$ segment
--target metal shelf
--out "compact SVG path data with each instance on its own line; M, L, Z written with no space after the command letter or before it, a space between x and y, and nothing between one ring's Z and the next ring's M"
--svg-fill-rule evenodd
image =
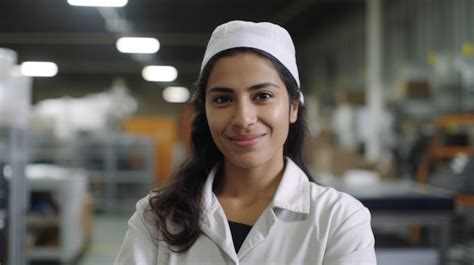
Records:
M27 160L26 129L12 126L0 126L0 138L2 155L0 157L0 187L2 195L0 206L5 215L0 220L3 226L0 232L0 255L7 255L3 257L0 256L0 260L6 260L12 264L26 264L25 256L26 246L26 219L25 214L27 206L28 196L25 174L25 168Z
M29 249L28 254L29 260L34 261L53 260L64 264L68 264L78 257L89 239L89 235L84 221L86 217L86 204L88 196L87 191L87 177L84 171L80 170L64 168L50 165L28 165L27 170L28 182L32 192L51 193L57 204L57 214L44 215L35 213L30 213L27 218L28 229L32 231L41 231L41 229L52 227L57 227L58 231L58 241L59 245L56 247L34 246Z
M27 218L27 223L28 227L39 227L58 226L60 223L60 219L59 217L55 215L51 216L37 215L29 215Z
M53 139L46 138L42 139L37 138L31 140L32 144L32 155L33 160L44 161L50 161L58 165L83 169L88 177L89 189L93 193L94 206L96 210L107 211L124 211L123 207L118 202L120 197L118 185L127 184L136 185L137 188L134 195L131 195L132 199L137 200L146 195L146 191L153 185L154 178L155 156L154 146L151 140L146 137L131 135L123 133L98 134L97 135L91 134L84 135L80 134L71 142L58 142ZM133 207L125 210L132 211Z
M75 155L73 160L75 166L83 169L88 172L90 185L94 198L96 210L112 212L129 211L133 211L135 203L139 199L147 194L153 183L154 177L154 147L152 141L146 137L117 133L116 134L84 137L80 137L75 141L73 150ZM135 186L128 189L125 195L132 203L123 204L120 199L125 196L121 192L120 186L126 184Z
M61 256L61 249L60 249L56 247L37 247L35 248L30 250L28 254L30 260L42 261L43 260L60 260Z

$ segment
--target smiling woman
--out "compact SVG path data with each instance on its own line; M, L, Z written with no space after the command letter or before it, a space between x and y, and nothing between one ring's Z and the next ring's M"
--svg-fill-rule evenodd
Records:
M229 55L217 61L209 77L206 92L205 106L210 132L215 143L226 159L224 161L224 167L226 171L231 168L253 168L253 173L261 175L257 171L265 172L269 170L274 172L267 175L278 175L283 166L283 146L288 134L289 124L296 122L298 107L298 101L290 102L286 87L272 63L264 57L253 52L244 52L240 51L233 55Z
M207 47L193 100L195 115L192 124L192 156L174 175L171 182L138 202L136 212L129 221L129 228L115 264L336 264L367 265L376 264L374 252L374 239L370 225L370 213L361 203L348 195L313 183L303 159L303 146L306 132L305 113L300 86L294 46L290 36L286 30L275 24L232 21L215 28Z

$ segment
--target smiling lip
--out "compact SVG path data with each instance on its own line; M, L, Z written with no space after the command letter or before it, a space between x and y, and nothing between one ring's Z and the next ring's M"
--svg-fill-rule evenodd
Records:
M230 137L228 138L232 141L231 142L240 147L249 147L255 145L262 137L266 135L267 134L250 134L246 135L241 135Z

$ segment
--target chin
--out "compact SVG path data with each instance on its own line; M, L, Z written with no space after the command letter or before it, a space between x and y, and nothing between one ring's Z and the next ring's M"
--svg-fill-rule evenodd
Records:
M247 155L242 155L230 156L226 158L226 160L234 165L239 168L245 169L249 169L258 167L266 164L272 158L267 158L267 159L261 155L255 154L249 155L251 154L245 154Z

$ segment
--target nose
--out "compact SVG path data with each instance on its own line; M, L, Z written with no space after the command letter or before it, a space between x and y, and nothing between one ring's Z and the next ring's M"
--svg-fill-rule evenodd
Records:
M249 102L245 101L239 101L238 104L235 104L234 114L231 123L233 127L247 128L256 123L257 119L257 116L255 106Z

